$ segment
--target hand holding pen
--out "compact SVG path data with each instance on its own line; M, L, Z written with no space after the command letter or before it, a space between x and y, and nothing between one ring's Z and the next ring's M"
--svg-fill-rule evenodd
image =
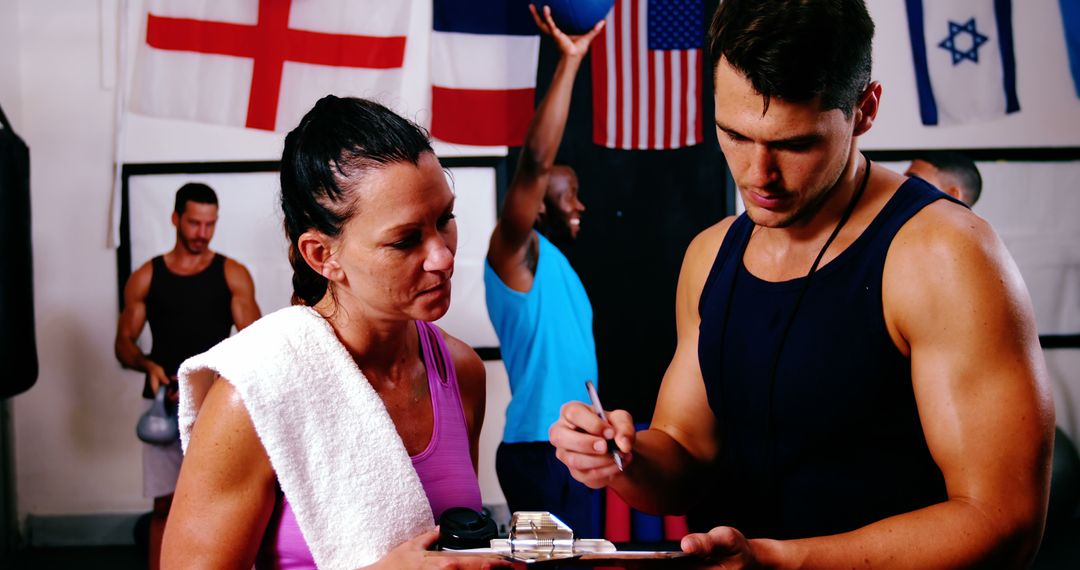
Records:
M624 410L604 411L595 392L595 386L590 387L591 382L585 385L593 404L579 401L568 402L561 407L559 419L552 424L549 430L549 438L556 451L556 457L567 466L573 478L591 488L598 489L610 484L621 475L623 468L629 469L633 459L633 451L636 434L632 417Z
M598 393L594 385L590 380L585 380L586 387L594 411L603 421L607 422L606 415L600 401ZM624 471L624 467L622 457L614 440L608 438L607 443L608 450L620 472Z

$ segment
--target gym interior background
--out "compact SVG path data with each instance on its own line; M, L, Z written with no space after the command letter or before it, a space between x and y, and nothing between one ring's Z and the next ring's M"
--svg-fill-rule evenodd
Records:
M35 387L0 403L0 502L1 560L20 546L44 547L131 544L134 520L150 506L141 496L140 450L132 428L146 404L139 396L140 374L120 369L111 349L118 311L118 255L110 243L114 178L120 165L235 163L262 163L279 158L282 134L146 117L118 110L117 95L128 75L119 56L122 38L131 54L143 8L140 0L0 0L0 105L31 151L33 299L40 370ZM867 0L878 29L875 41L875 77L885 85L881 114L862 146L875 158L901 170L913 150L935 148L968 150L979 162L987 185L975 211L990 221L1008 244L1031 290L1053 384L1059 427L1074 440L1080 437L1080 121L1080 102L1070 78L1057 2L1034 3L1012 13L1021 111L995 121L954 127L921 126L903 2ZM578 169L586 211L580 242L569 253L593 299L606 405L627 408L644 420L674 344L673 299L676 275L685 244L700 229L736 207L714 138L693 149L640 153L602 149L590 143L588 66L584 66L576 88L561 159ZM420 122L426 120L427 31L430 27L430 4L418 1L406 54L406 89L398 107ZM505 372L498 360L487 361L489 391L487 421L482 439L481 483L485 504L502 504L492 464L508 396ZM511 149L439 144L440 156L480 161L505 179L514 157ZM553 53L541 51L539 78L548 77ZM464 321L455 335L478 334ZM1075 524L1063 542L1080 539ZM455 295L477 296L455 283ZM711 100L705 96L703 113L711 117Z

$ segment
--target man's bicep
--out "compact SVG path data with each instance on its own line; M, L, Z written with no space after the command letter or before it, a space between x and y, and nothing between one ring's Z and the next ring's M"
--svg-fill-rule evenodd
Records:
M715 416L709 405L698 357L698 331L700 322L698 303L711 266L730 222L724 221L702 232L689 246L683 262L676 294L676 321L678 341L675 353L662 381L652 427L665 432L676 441L698 461L709 462L717 455L718 447Z
M120 316L117 334L118 338L134 341L139 335L146 322L146 301L149 293L150 273L148 266L144 266L130 276L124 287L124 306Z
M231 305L231 309L233 320L237 330L241 330L245 328L255 321L261 316L261 312L259 308L252 292L251 294L240 296L234 296Z
M960 231L937 232L941 243L914 247L886 263L886 286L894 292L886 296L887 312L891 310L910 352L913 387L928 446L945 478L950 497L967 497L1015 514L1034 507L1045 491L1049 447L1053 426L1053 408L1028 296L1015 265L994 233L977 221Z
M546 190L548 176L537 177L519 173L506 197L494 236L500 243L500 250L508 252L517 252L526 245L539 214Z
M699 462L710 463L717 456L719 445L716 434L716 419L708 403L707 395L698 364L696 334L693 339L681 339L661 385L651 428L662 431L678 443L690 455Z
M233 320L238 330L245 328L260 317L261 313L255 298L255 289L253 280L250 274L243 265L230 259L226 266L226 278L232 296L231 309Z

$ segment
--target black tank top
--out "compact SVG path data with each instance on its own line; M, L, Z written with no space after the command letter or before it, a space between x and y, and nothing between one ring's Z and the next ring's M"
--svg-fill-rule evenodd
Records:
M146 302L148 322L152 336L150 359L162 366L169 376L175 375L183 360L207 350L229 336L233 325L231 306L231 293L225 278L225 256L217 253L205 271L191 275L176 275L168 269L162 255L152 259L152 278ZM153 397L148 381L144 387L143 397Z
M887 250L900 227L925 206L947 196L919 179L907 180L857 240L814 274L788 333L770 397L770 377L782 332L790 317L806 277L782 282L767 282L748 273L741 259L754 225L744 213L729 227L698 303L701 318L698 355L710 405L718 422L722 447L718 470L720 524L732 525L750 536L783 539L825 535L849 531L894 514L911 511L947 499L944 481L927 448L912 389L910 362L898 351L887 331L882 306L882 277Z

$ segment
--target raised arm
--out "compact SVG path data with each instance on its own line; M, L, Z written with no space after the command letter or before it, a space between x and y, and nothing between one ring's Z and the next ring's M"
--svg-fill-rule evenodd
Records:
M1031 305L1018 270L1001 242L985 222L961 207L942 201L928 206L898 232L886 261L882 297L891 336L911 359L913 386L923 430L933 458L943 473L948 499L941 503L892 517L841 535L784 542L761 540L746 541L731 528L718 528L706 535L689 536L683 545L697 552L712 552L714 558L737 568L725 555L780 568L1020 568L1028 566L1039 545L1046 511L1054 421L1052 401L1036 333Z
M603 20L592 30L582 36L570 37L559 30L550 16L550 8L545 6L542 20L533 5L529 9L542 32L552 37L562 54L549 89L540 103L528 129L517 169L507 194L500 218L491 237L488 253L488 261L501 279L516 288L531 288L532 274L525 265L526 254L531 243L531 231L540 211L567 120L574 78L592 40L603 26Z
M718 453L716 420L708 404L697 355L699 317L698 301L712 263L731 221L730 217L703 232L689 245L679 278L676 302L677 345L675 354L663 378L650 429L635 434L632 421L625 411L617 410L607 415L612 425L604 424L589 407L577 401L563 406L560 418L550 429L551 442L557 449L557 456L567 465L575 478L593 488L609 485L629 504L640 510L656 513L683 513L698 494L699 480ZM620 449L625 452L625 472L619 473L600 436L612 432Z
M148 261L130 276L124 288L124 308L119 318L114 345L115 356L125 367L145 372L149 378L152 391L156 393L160 385L169 384L170 380L161 366L151 360L141 351L136 342L145 325L147 316L146 300L149 293L152 276L152 265Z

